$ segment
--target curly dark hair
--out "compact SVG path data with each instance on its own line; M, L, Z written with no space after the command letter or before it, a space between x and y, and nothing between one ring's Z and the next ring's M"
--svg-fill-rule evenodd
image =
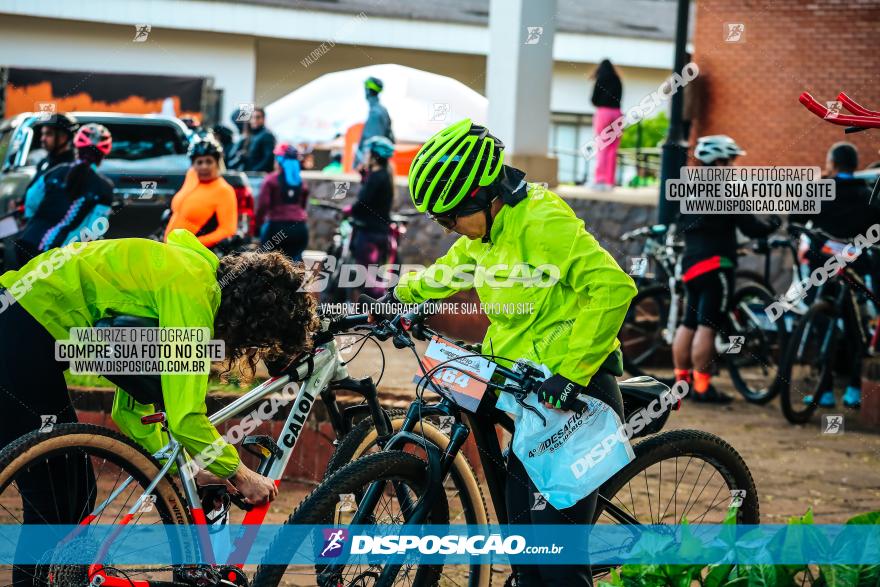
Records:
M311 348L311 334L319 328L315 300L301 288L306 275L303 265L294 263L280 252L249 252L225 256L221 259L217 274L218 286L221 292L221 300L215 319L215 337L225 341L227 373L240 359L244 359L252 376L258 359L263 358L276 362L284 358L290 359Z

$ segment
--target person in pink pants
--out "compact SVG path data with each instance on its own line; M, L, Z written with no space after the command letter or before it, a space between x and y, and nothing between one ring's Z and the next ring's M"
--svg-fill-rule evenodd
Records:
M592 103L596 109L593 119L594 129L594 136L598 137L602 131L621 115L622 83L617 71L608 59L604 59L599 65L591 77L594 81ZM610 143L606 144L598 150L594 184L596 188L604 190L610 189L615 185L616 155L620 140L619 136Z

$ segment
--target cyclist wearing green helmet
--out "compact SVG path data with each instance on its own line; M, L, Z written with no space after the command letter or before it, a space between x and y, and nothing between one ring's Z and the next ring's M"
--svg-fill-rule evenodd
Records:
M547 366L554 374L541 387L540 399L554 408L569 409L578 394L584 393L604 401L622 415L622 401L615 377L623 374L617 334L637 287L561 198L540 185L526 183L524 172L504 164L504 145L486 129L465 118L431 137L415 156L409 171L409 189L415 208L430 215L447 230L463 234L443 257L421 272L403 275L393 293L404 304L449 297L455 293L475 287L490 321L482 351L511 359L527 358ZM507 493L510 524L591 524L596 502L595 492L571 508L556 510L548 502L545 508L533 510L531 501L538 493L518 459L509 451ZM545 565L515 568L518 585L590 585L588 566ZM457 279L464 273L474 279ZM451 273L458 281L443 278Z
M365 97L368 104L368 114L363 127L362 132L355 155L354 167L359 171L366 172L370 164L369 159L370 152L367 144L370 139L376 137L386 137L391 144L395 142L391 126L391 120L387 110L379 101L379 95L385 86L380 79L373 77L368 77L364 83Z

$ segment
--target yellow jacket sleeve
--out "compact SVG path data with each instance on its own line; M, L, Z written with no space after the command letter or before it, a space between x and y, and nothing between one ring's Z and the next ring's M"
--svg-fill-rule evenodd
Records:
M394 291L396 298L404 303L421 303L430 299L443 299L449 297L458 292L468 290L473 287L473 277L475 269L474 260L468 252L469 240L462 235L450 248L445 255L439 258L430 266L420 271L406 274L401 277Z

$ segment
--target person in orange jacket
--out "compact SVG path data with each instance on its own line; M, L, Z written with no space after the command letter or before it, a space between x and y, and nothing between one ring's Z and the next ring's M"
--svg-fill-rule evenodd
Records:
M238 213L236 196L234 190L220 175L220 160L222 156L222 147L212 139L202 139L191 144L189 153L192 163L192 168L178 193L173 197L171 205L172 214L165 231L165 241L174 229L184 229L193 233L204 246L211 248L236 234Z

